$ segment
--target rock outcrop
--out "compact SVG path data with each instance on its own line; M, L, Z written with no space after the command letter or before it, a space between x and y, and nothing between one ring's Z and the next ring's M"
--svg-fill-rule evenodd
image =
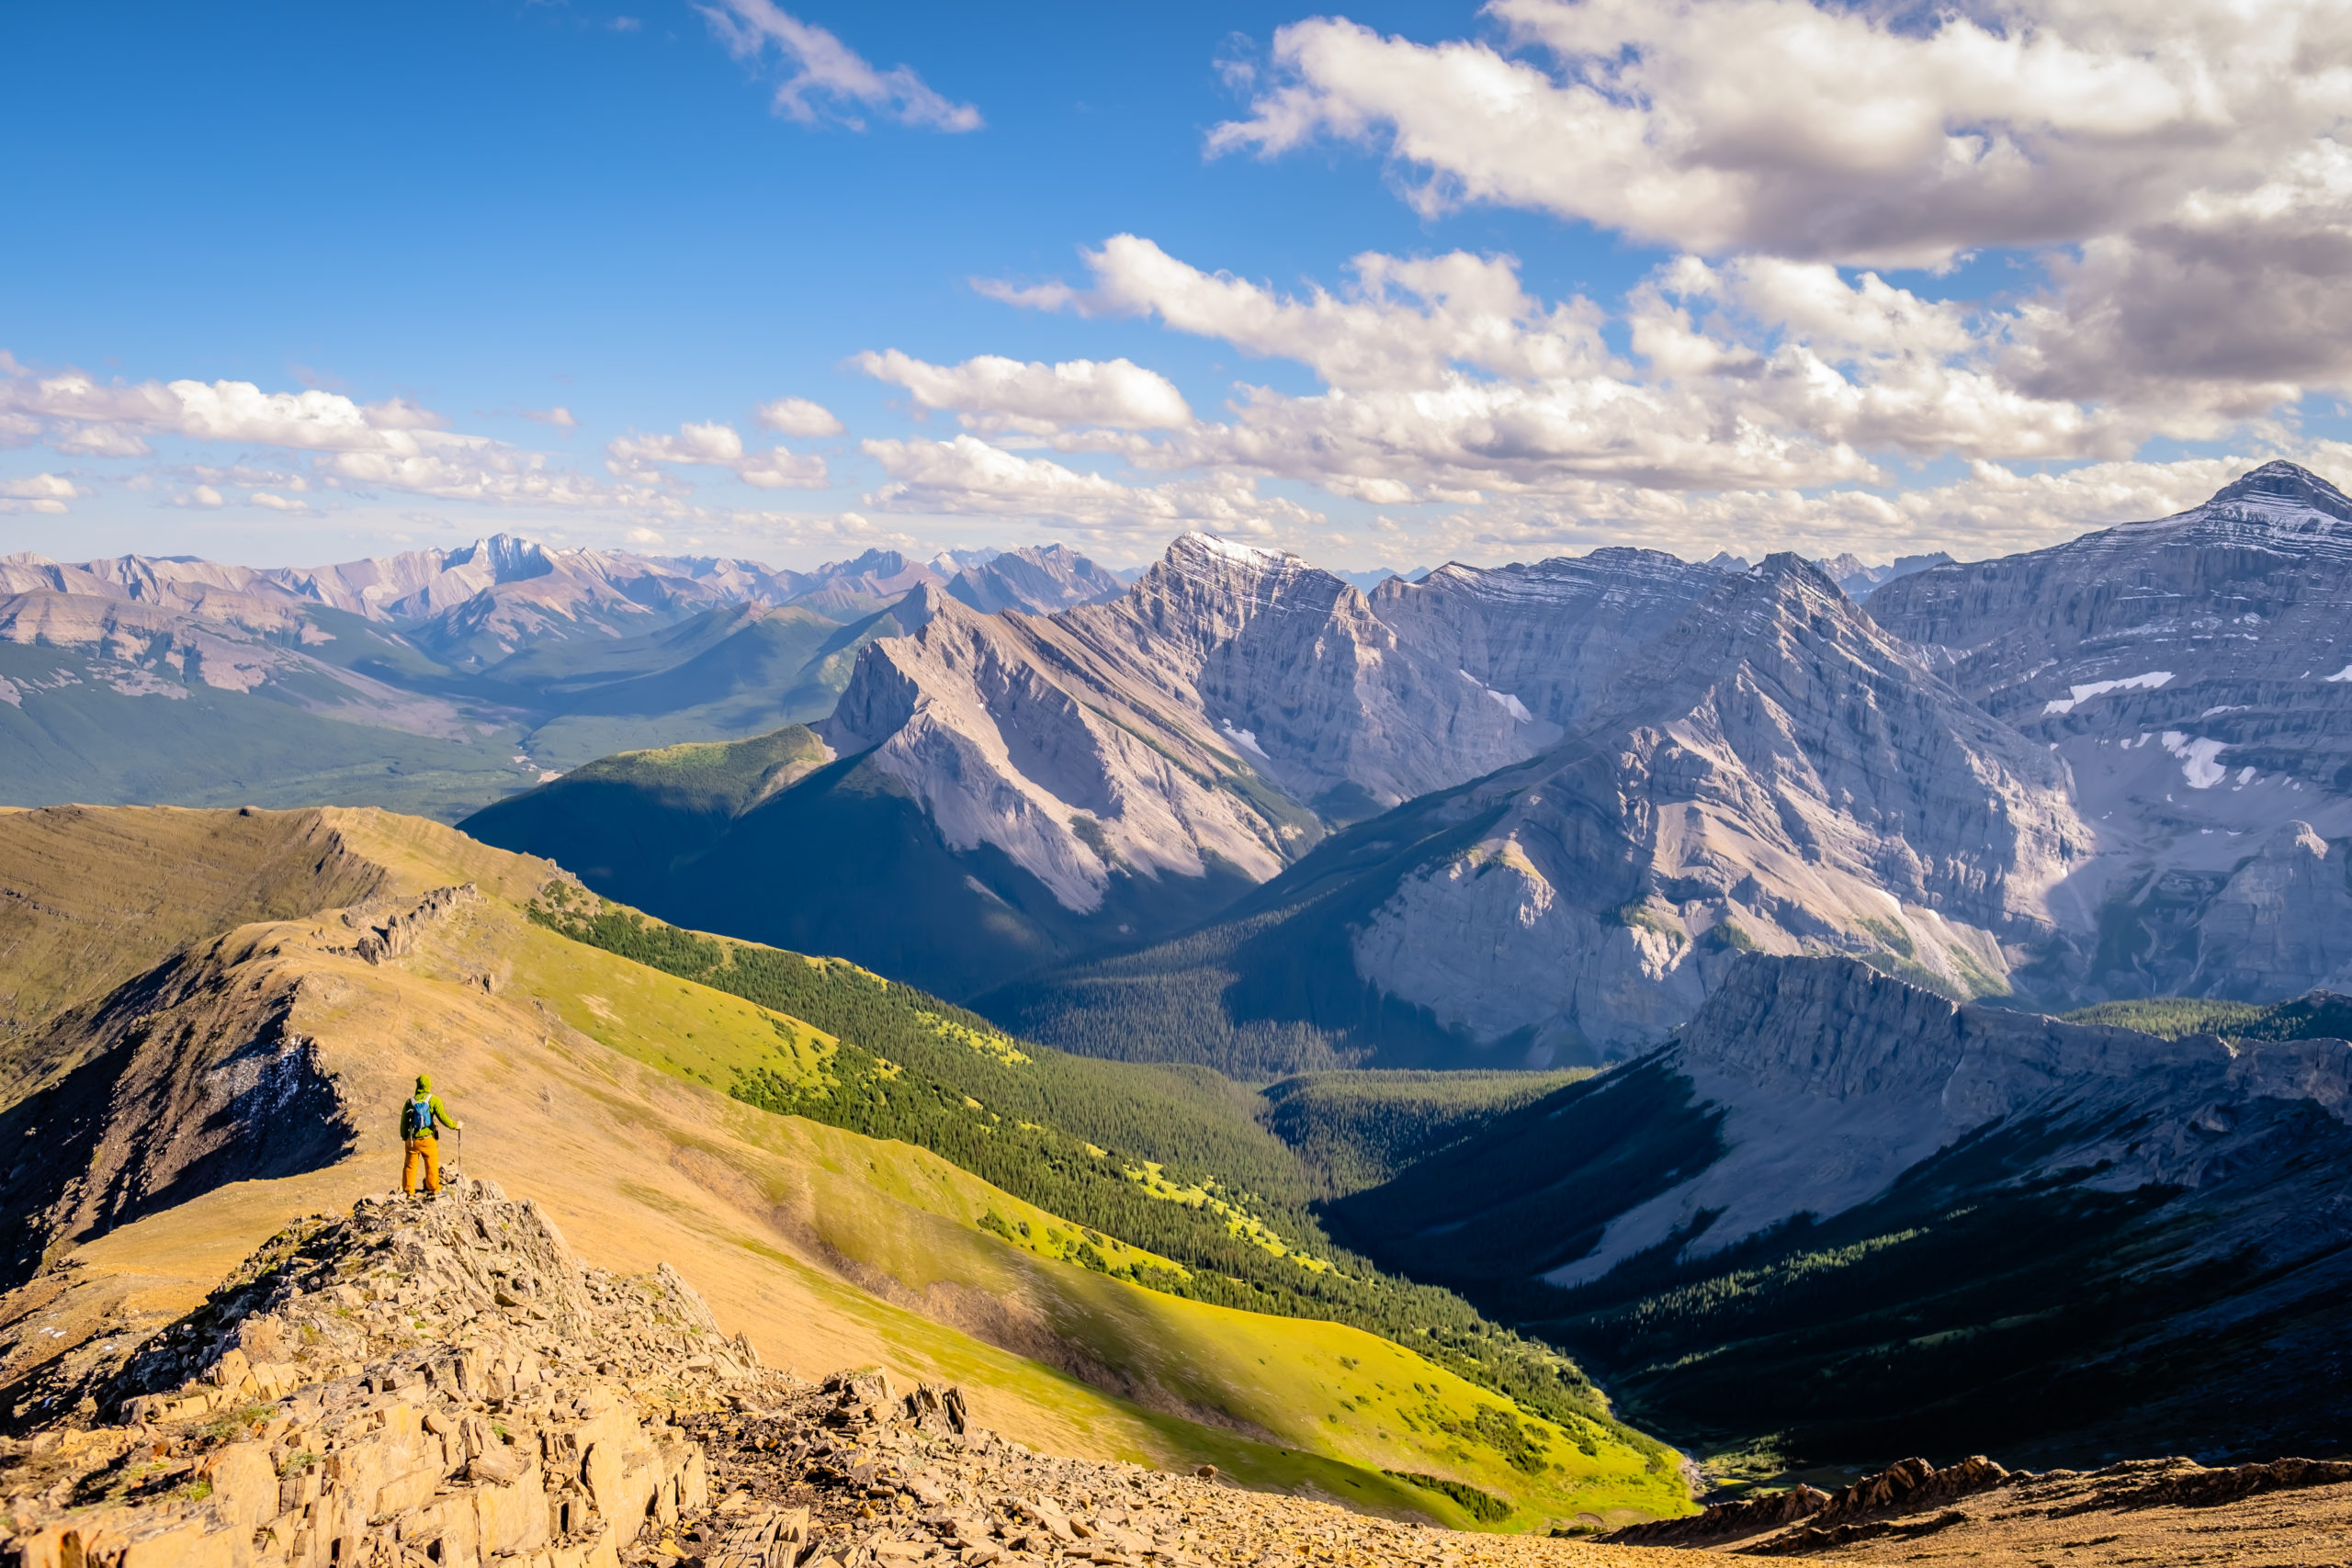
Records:
M113 1425L53 1426L13 1445L6 1475L13 1561L23 1568L388 1564L426 1560L452 1568L498 1562L546 1566L611 1564L650 1522L664 1526L708 1504L707 1458L674 1421L775 1383L742 1340L723 1336L698 1296L672 1271L628 1280L584 1269L537 1208L458 1177L438 1200L365 1201L347 1220L300 1224L274 1238L207 1303L80 1392L79 1409Z
M609 1568L685 1562L714 1568L893 1568L899 1563L1238 1565L1312 1551L1336 1562L1482 1565L1622 1562L1622 1555L1569 1541L1464 1536L1351 1512L1331 1503L1237 1490L1206 1465L1191 1474L1044 1455L978 1426L958 1388L898 1388L885 1372L841 1373L818 1385L763 1369L744 1338L725 1336L695 1290L669 1268L626 1279L584 1267L535 1205L507 1201L494 1186L457 1178L438 1199L365 1201L345 1219L304 1221L270 1240L200 1308L59 1396L68 1414L0 1443L6 1516L0 1558L15 1568Z
M1807 562L1778 556L1749 573L1721 576L1668 628L1627 655L1593 692L1566 680L1547 689L1573 733L1550 752L1460 792L1428 818L1442 831L1477 821L1471 841L1416 866L1381 902L1352 939L1357 974L1480 1041L1532 1035L1538 1061L1621 1054L1654 1041L1692 1013L1739 952L1872 953L1959 996L2006 989L2007 945L2050 930L2047 895L2089 842L2049 756L1959 697L1868 620Z
M822 736L842 755L872 752L872 764L915 797L953 851L1001 851L1072 911L1097 909L1114 876L1204 878L1213 863L1258 882L1274 875L1320 832L1308 803L1329 814L1358 816L1472 777L1526 754L1532 725L1466 674L1407 647L1351 586L1294 558L1190 535L1116 600L1046 617L982 616L955 597L925 590L899 611L912 635L869 645Z

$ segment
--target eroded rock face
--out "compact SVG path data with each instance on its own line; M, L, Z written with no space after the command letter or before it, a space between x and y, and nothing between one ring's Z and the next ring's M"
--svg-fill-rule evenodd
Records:
M2292 840L2330 846L2352 838L2352 638L2344 613L2352 597L2352 497L2296 465L2277 461L2247 474L2201 506L2170 518L2107 529L2042 551L1923 571L1878 588L1867 606L1881 626L1918 646L1955 686L2064 760L2082 817L2096 827L2098 851L2051 895L2065 937L2027 983L2053 1002L2177 993L2274 1000L2323 982L2344 983L2346 954L2283 935L2274 916L2287 908L2334 907L2345 895L2341 850L2299 863Z
M1405 878L1357 931L1358 974L1482 1040L1531 1031L1538 1058L1617 1054L1656 1040L1692 1013L1742 951L1874 953L1962 996L2006 989L2007 943L2049 931L2048 893L2091 841L2048 754L1961 698L1865 617L1808 562L1778 556L1748 574L1718 575L1683 615L1588 692L1567 680L1542 689L1579 727L1544 756L1482 781L1448 806L1454 823L1486 813L1475 840Z
M1693 1256L1715 1252L1804 1213L1827 1219L1878 1197L1920 1163L1990 1131L2028 1124L2039 1129L2030 1170L2095 1173L2103 1190L2177 1188L2188 1192L2245 1181L2269 1204L2297 1201L2266 1185L2291 1168L2302 1140L2288 1129L2308 1110L2342 1131L2352 1120L2352 1045L2341 1041L2224 1042L2206 1034L2166 1040L2125 1029L2072 1024L2030 1013L1955 1004L1849 961L1751 957L1738 964L1660 1060L1690 1086L1695 1104L1721 1111L1721 1152L1657 1201L1616 1216L1589 1254L1550 1271L1561 1286L1589 1282L1642 1251L1685 1233Z
M1301 802L1355 815L1472 777L1527 753L1526 725L1469 676L1407 649L1351 586L1293 558L1190 535L1118 599L1046 617L982 616L958 599L925 591L900 608L912 635L869 645L822 735L839 754L873 751L873 763L918 799L952 849L997 848L1044 884L1066 909L1094 910L1113 875L1204 877L1212 859L1254 881L1273 876L1320 831Z

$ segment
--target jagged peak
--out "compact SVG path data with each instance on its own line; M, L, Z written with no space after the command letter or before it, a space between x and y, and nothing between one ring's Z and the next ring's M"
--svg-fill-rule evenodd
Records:
M1204 556L1261 570L1312 570L1301 557L1285 550L1271 549L1233 541L1199 530L1190 530L1170 545L1166 558L1174 559L1180 554Z
M2235 505L2251 505L2273 510L2283 505L2315 511L2345 521L2352 521L2352 499L2328 480L2290 461L2274 460L2256 468L2216 492L2205 505L2210 508Z

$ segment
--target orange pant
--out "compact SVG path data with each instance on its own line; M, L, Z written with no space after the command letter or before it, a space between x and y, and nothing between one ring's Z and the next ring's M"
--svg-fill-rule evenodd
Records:
M408 1140L402 1179L403 1191L412 1194L418 1190L420 1175L424 1190L430 1194L438 1192L441 1187L437 1137L426 1136Z

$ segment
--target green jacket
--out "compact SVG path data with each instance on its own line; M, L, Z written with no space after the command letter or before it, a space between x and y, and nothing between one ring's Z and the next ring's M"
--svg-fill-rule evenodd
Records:
M401 1135L403 1139L421 1137L437 1137L437 1125L461 1131L459 1124L448 1117L437 1092L421 1096L413 1095L404 1101L401 1116Z

